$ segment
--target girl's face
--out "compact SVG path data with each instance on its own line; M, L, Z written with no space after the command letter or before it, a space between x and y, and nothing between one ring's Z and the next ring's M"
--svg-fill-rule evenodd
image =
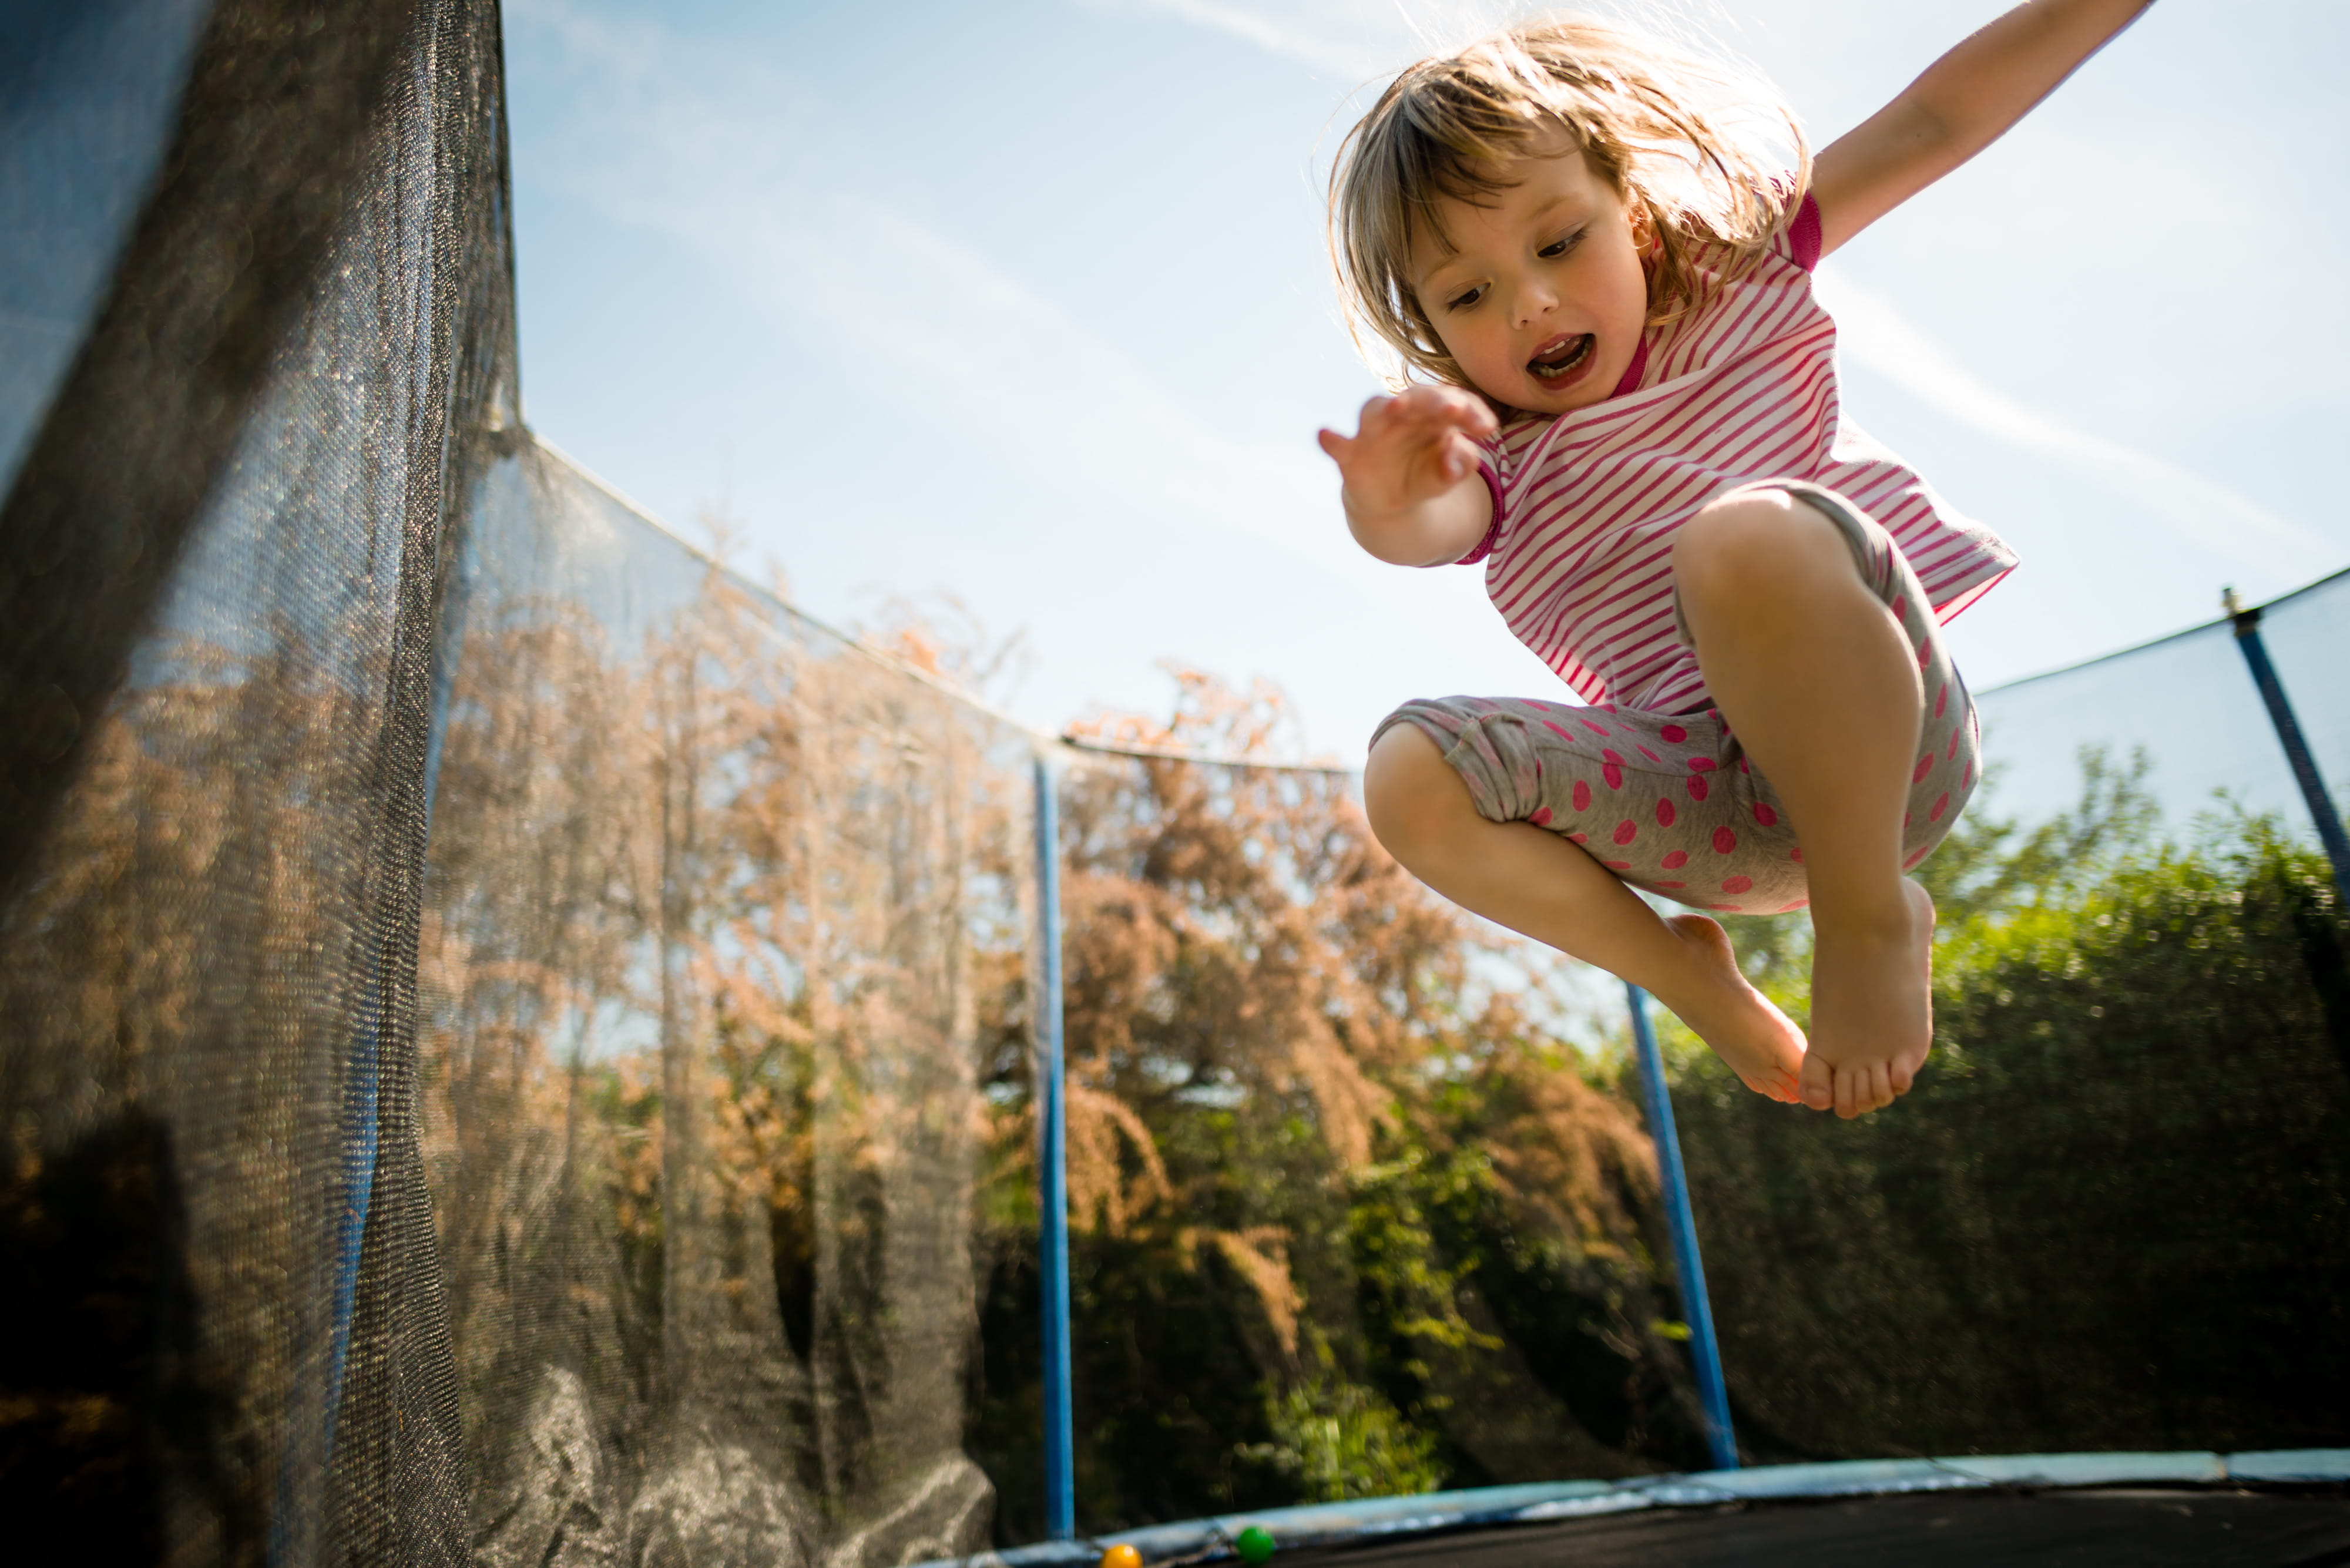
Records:
M1477 389L1502 405L1532 413L1553 414L1596 403L1610 395L1629 366L1646 324L1648 289L1640 257L1648 237L1645 210L1635 214L1579 150L1567 143L1560 151L1519 158L1499 170L1503 186L1481 205L1445 198L1438 209L1443 235L1421 233L1409 257L1417 296L1445 348Z

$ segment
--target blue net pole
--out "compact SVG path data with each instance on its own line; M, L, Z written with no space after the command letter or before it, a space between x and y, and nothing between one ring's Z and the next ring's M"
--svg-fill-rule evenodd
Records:
M2350 902L2350 838L2324 785L2304 736L2260 633L2261 609L2236 610L2230 606L2239 649L2246 661L2330 860L2335 883L2346 904Z
M1040 937L1036 1102L1040 1133L1039 1161L1041 1231L1040 1261L1046 1532L1050 1540L1071 1540L1075 1533L1070 1331L1069 1248L1067 1225L1063 1039L1062 916L1059 886L1056 785L1047 761L1040 755L1035 763L1036 847Z
M1627 992L1648 1122L1657 1150L1685 1319L1688 1326L1710 1454L1716 1469L1738 1469L1739 1459L1684 1168L1661 1058L1648 1016L1646 992L1627 981Z

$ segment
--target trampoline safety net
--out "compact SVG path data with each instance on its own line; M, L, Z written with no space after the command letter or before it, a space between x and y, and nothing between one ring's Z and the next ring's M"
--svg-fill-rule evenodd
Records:
M26 1562L880 1566L1031 1542L1046 1533L1035 1062L1043 959L1034 770L1041 743L919 667L837 635L699 556L534 437L519 415L498 8L493 0L19 0L0 15L0 1518ZM1701 1468L1707 1454L1650 1142L1628 1082L1620 994L1472 930L1379 855L1342 777L1046 748L1059 777L1077 1525L1089 1532L1259 1507ZM2245 716L2244 753L2275 764L2223 628L1985 697L1993 746L2093 705L2175 817L2224 784L2286 826L2244 829L2219 858L2128 860L2064 909L2017 898L1998 867L2085 864L2136 797L2017 741L2011 799L2056 836L1985 836L1947 876L1950 911L2007 900L1942 997L1937 1065L1898 1113L1849 1127L1743 1096L1701 1052L1666 1041L1740 1439L1750 1461L2079 1449L2324 1447L2344 1430L2350 1013L2342 909L2274 774L2196 773L2167 701ZM2345 782L2337 579L2272 612L2272 641L2331 785ZM1248 753L1279 717L1256 701L1191 681L1170 726L1127 738Z
M9 268L5 609L9 711L0 1117L11 1527L86 1561L631 1563L903 1562L984 1542L993 1489L962 1451L974 1313L981 1056L1021 1023L1034 906L1027 739L822 633L690 553L530 439L516 418L497 15L490 5L120 4L12 7L1 30Z

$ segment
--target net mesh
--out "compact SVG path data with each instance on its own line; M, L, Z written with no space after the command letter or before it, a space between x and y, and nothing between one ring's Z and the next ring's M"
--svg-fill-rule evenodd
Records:
M1470 925L1419 888L1372 842L1350 779L1166 761L1093 764L1069 781L1064 847L1078 1518L1097 1529L1287 1502L1703 1466L1700 1421L1664 1280L1655 1152L1623 1088L1570 1043L1580 998L1559 966ZM1195 680L1168 740L1228 754L1257 731L1263 707Z
M475 1547L485 1561L804 1561L820 1547L889 1563L958 1552L986 1538L993 1489L961 1449L981 1268L973 1229L987 1128L981 1061L1024 1031L1032 902L1027 738L822 632L681 547L546 450L528 445L493 474L473 521L424 902L421 1150L434 1200L463 1424L481 1474Z
M497 11L490 0L26 0L0 19L0 1503L28 1557L201 1563L905 1563L1044 1531L1033 1027L1037 929L1030 737L903 658L850 643L695 554L532 436L518 419ZM1461 923L1375 849L1345 780L1267 768L1063 755L1079 1524L1089 1531L1250 1506L1704 1463L1649 1145L1627 1089L1620 994ZM1676 1088L1742 1430L1757 1458L2009 1448L2283 1445L2332 1436L2343 1390L2344 1063L2350 1043L2340 911L2310 858L2282 840L2235 863L2106 889L2064 929L2018 919L1945 1002L1943 1069L1898 1114L1854 1129L1762 1106L1687 1055ZM2146 748L2165 808L2191 814L2216 783L2290 816L2295 800L2225 629L2211 629L1985 697L2004 810L2049 817L2078 799L2077 747ZM2338 577L2271 608L2264 629L2329 781L2350 770L2350 719L2325 681L2345 621ZM1271 710L1194 680L1155 742L1267 755Z
M2303 832L2310 826L2308 811L2228 621L2221 621L2087 663L1978 694L1992 783L1985 803L1993 812L2037 822L2073 808L2083 792L2079 756L2087 748L2125 767L2142 755L2147 765L2142 784L2176 831L2187 831L2198 815L2217 810L2274 815ZM2324 578L2264 607L2259 628L2324 783L2338 801L2350 797L2350 697L2335 674L2350 658L2350 572Z
M1026 738L815 628L695 556L521 431L515 389L496 10L453 0L410 6L138 5L11 12L59 91L9 106L48 133L9 142L6 198L74 218L12 231L6 318L72 351L12 364L7 439L20 454L6 515L11 803L1 984L15 1020L0 1059L0 1241L9 1278L5 1489L39 1547L130 1559L511 1563L903 1561L967 1550L987 1535L993 1488L961 1450L973 1366L981 1171L992 1149L980 1062L1024 1030L1032 883ZM44 169L42 148L79 138L90 157Z

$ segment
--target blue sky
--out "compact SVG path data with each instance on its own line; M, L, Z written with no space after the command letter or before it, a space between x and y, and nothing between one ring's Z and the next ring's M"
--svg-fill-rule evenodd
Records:
M1510 6L1279 0L1014 0L977 6L510 0L506 12L525 409L538 432L694 539L720 517L741 565L782 567L796 601L827 619L869 622L889 599L957 597L995 634L1024 633L1030 659L1009 705L1048 728L1097 709L1162 710L1167 658L1284 689L1315 752L1354 761L1378 715L1412 694L1558 690L1486 606L1475 570L1399 571L1354 550L1312 433L1376 389L1338 325L1320 244L1320 178L1366 88L1414 57L1516 14ZM2259 598L2350 563L2350 516L2334 493L2350 397L2350 314L2339 282L2350 246L2350 125L2333 68L2350 53L2350 9L2332 0L2166 0L2001 145L1870 231L1828 264L1821 285L1843 324L1846 412L2021 549L2025 567L1952 628L1959 657L1978 688L2210 618L2223 582ZM1822 143L1863 117L1999 5L1939 0L1691 4L1615 7L1749 58L1780 83Z

